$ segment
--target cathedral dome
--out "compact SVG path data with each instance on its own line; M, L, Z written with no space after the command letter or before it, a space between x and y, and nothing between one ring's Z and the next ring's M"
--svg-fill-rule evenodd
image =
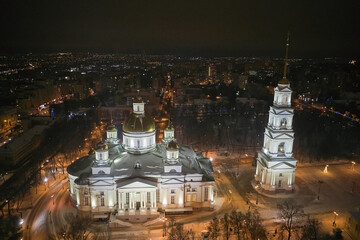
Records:
M116 130L116 126L113 124L112 124L108 126L107 130Z
M123 131L128 132L153 132L155 129L155 124L154 120L150 116L137 114L131 114L125 121L123 127Z
M99 151L106 150L108 149L108 145L103 143L99 143L96 147L97 148L95 150Z
M290 84L289 80L287 78L283 77L278 83L279 84Z
M176 150L179 148L178 144L174 141L170 141L167 145L167 149Z

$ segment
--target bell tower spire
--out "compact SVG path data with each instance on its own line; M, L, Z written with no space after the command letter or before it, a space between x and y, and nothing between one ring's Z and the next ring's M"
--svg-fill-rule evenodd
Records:
M286 78L287 68L288 53L289 43L290 32L288 32L287 35L286 49L285 56L284 65L283 78Z
M294 191L295 175L297 161L293 156L293 144L294 140L293 121L294 111L291 105L291 97L292 91L290 87L290 83L286 77L289 41L289 33L288 33L285 58L284 63L284 69L283 78L278 82L278 86L274 90L274 97L273 106L270 107L268 124L265 128L263 148L258 153L255 180L261 184L262 189L271 192L276 192L276 190Z
M290 84L290 83L287 78L286 76L287 74L287 70L288 56L289 44L290 32L288 32L287 35L286 45L285 45L286 47L284 63L283 73L283 77L279 82L279 84Z

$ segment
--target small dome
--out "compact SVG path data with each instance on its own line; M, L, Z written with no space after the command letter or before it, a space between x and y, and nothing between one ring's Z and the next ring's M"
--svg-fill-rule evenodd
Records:
M280 84L290 84L290 83L286 77L284 77L277 83Z
M116 130L116 128L114 124L112 124L108 126L107 130Z
M97 145L96 150L107 150L108 149L108 145L103 143L101 143Z
M174 141L170 141L167 145L167 147L166 145L167 149L175 150L179 148L178 144Z
M146 115L132 114L125 120L125 122L123 125L123 131L128 132L151 132L155 130L155 124L154 120L150 117Z

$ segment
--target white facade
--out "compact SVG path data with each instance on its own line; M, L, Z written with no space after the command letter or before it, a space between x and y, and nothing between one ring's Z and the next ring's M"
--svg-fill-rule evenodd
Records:
M265 129L263 149L258 153L255 180L260 183L262 188L267 191L275 192L277 190L294 190L296 164L297 160L292 157L293 150L294 134L292 127L294 111L291 107L291 91L289 82L283 78L275 89L273 106L270 107L268 124Z
M92 213L96 217L105 217L110 213L114 213L119 216L134 215L153 215L162 212L186 212L202 208L214 208L214 192L215 184L210 160L204 157L199 153L194 152L191 146L178 145L175 141L173 129L167 129L170 133L167 143L155 144L155 137L156 132L153 128L154 124L150 122L143 110L143 104L139 101L134 104L134 116L130 116L136 127L127 121L127 131L123 131L123 143L119 144L108 139L105 144L98 145L94 154L78 160L68 167L69 182L72 201L77 205L79 210ZM114 139L115 135L107 135ZM141 121L139 126L139 119L146 119ZM134 127L134 132L129 131Z

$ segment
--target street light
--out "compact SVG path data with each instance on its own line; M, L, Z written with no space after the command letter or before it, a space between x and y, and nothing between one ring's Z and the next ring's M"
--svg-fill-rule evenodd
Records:
M317 200L319 200L320 191L320 187L323 182L324 181L318 180L318 186L319 184L318 191Z
M350 162L352 163L352 165L351 169L354 171L355 170L354 167L356 163L354 161Z
M164 211L164 216L159 219L163 222L163 237L167 236L166 235L166 224L167 218L165 217L165 213Z
M54 194L51 195L51 196L53 204L54 206Z
M259 185L256 185L255 187L257 195L256 198L256 206L258 203L258 196L259 192L258 191Z
M334 211L334 217L333 226L336 226L336 218L338 215L339 214Z
M329 172L328 171L327 168L328 170L329 165L326 165L323 171L325 173Z
M46 183L48 183L48 178L46 177L44 178L45 186L45 192L46 190Z

